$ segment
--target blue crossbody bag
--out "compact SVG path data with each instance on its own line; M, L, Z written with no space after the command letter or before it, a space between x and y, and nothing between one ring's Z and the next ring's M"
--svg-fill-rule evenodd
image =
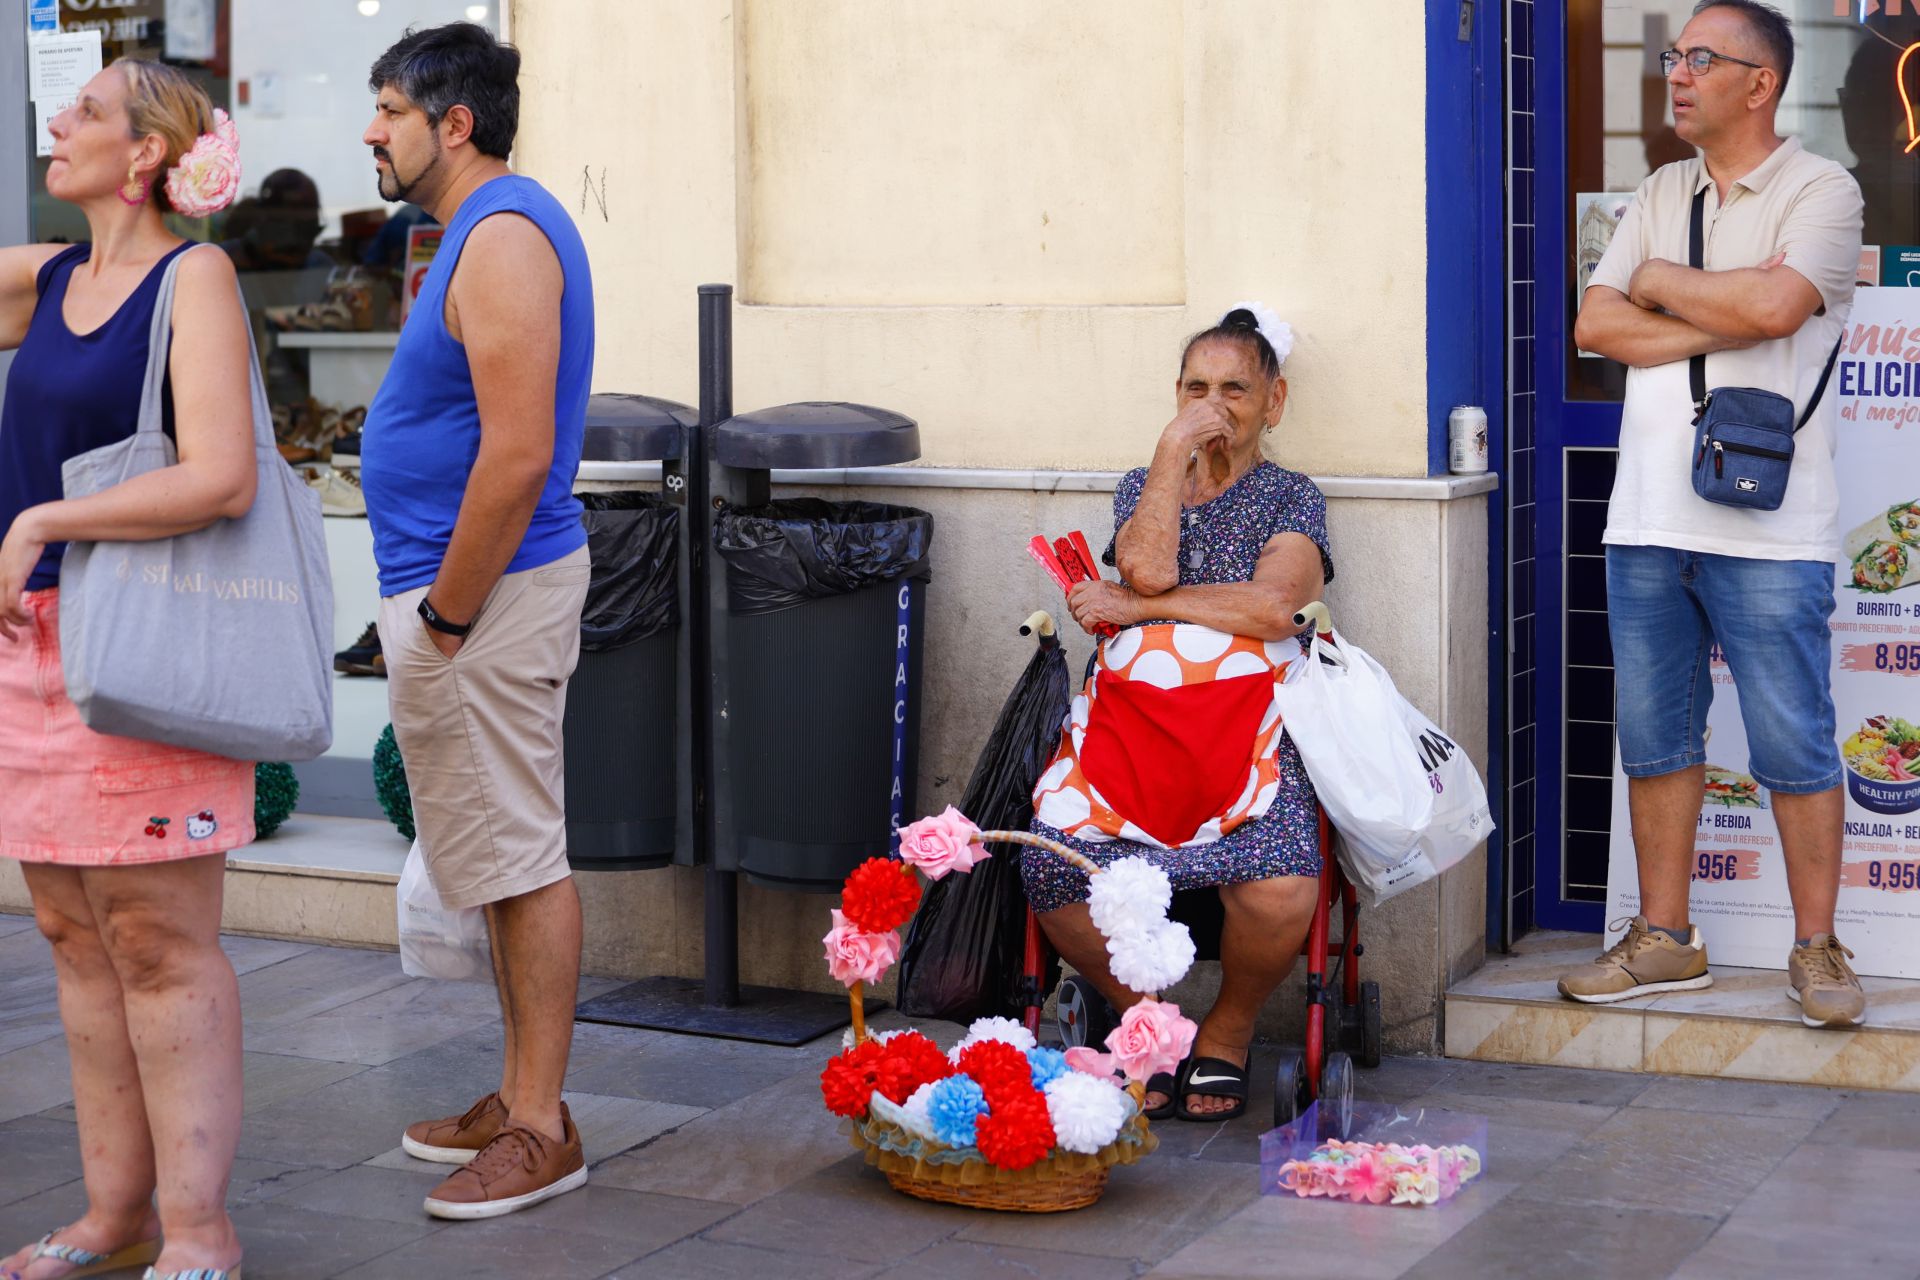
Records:
M1696 411L1692 479L1693 491L1707 501L1740 508L1769 511L1779 509L1787 489L1797 432L1810 419L1824 392L1839 351L1838 339L1804 412L1795 421L1791 399L1774 392L1753 387L1729 387L1707 390L1704 354L1689 359L1690 389ZM1702 188L1692 200L1689 234L1690 266L1703 268L1703 217L1706 190Z

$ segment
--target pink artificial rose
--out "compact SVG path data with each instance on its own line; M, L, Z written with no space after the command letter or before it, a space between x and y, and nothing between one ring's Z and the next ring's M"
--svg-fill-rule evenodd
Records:
M214 130L200 135L192 146L176 163L168 174L165 188L170 206L185 217L205 217L226 207L238 193L240 182L237 129L224 110L214 108Z
M1068 1068L1104 1079L1110 1079L1117 1068L1115 1056L1109 1053L1102 1053L1090 1046L1073 1046L1063 1052Z
M832 909L833 927L823 939L830 976L850 988L855 982L876 983L898 959L903 940L897 930L884 933L862 932L848 921L840 909Z
M939 880L951 871L969 872L976 863L988 857L989 853L984 846L973 843L980 829L949 804L941 814L921 819L900 829L900 856L902 860L920 869L932 880Z
M1189 1053L1197 1031L1196 1024L1182 1016L1178 1005L1152 999L1142 999L1129 1008L1122 1017L1120 1026L1105 1040L1121 1070L1129 1080L1145 1081L1155 1074L1172 1072Z

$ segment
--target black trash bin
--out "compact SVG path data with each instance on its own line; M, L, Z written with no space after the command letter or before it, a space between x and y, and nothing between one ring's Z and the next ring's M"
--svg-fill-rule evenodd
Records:
M714 546L725 567L727 626L718 659L728 667L723 766L730 772L727 848L719 851L757 884L834 893L857 862L888 852L899 822L912 820L918 758L926 596L933 525L931 514L909 507L797 497L753 506L724 506L714 515ZM742 470L865 466L909 460L918 454L917 425L901 415L860 405L817 403L785 406L729 419L716 429L713 448L717 463Z
M593 572L582 616L581 656L569 687L564 725L567 840L570 865L579 870L625 870L664 866L675 856L679 774L676 745L676 649L681 621L677 585L681 509L666 495L633 489L581 493ZM590 398L582 463L670 462L682 456L684 432L695 414L685 405L642 395L597 395Z

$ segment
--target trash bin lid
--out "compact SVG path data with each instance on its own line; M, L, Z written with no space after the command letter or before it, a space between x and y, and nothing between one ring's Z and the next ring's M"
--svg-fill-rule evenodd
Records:
M582 461L613 462L679 459L682 452L682 427L697 422L697 412L685 404L647 395L606 393L591 395L587 406Z
M845 402L799 402L734 416L716 426L712 456L725 466L756 469L819 469L884 465L909 461L921 456L917 424L913 419L886 409Z

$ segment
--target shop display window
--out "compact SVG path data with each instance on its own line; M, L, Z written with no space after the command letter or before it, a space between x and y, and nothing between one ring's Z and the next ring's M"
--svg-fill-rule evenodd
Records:
M373 108L366 75L375 58L410 28L473 20L500 34L501 0L57 0L58 32L99 31L103 65L125 55L158 60L187 69L234 120L241 138L242 195L231 207L207 219L169 218L179 235L220 245L234 260L249 308L283 453L296 462L326 460L335 439L353 432L386 364L401 317L410 253L419 261L431 251L433 224L422 209L381 199L369 150L360 140ZM82 214L45 194L46 158L37 158L30 181L32 234L40 242L70 242L88 235Z
M1771 0L1793 23L1797 53L1776 122L1782 135L1798 137L1807 149L1845 165L1859 183L1865 202L1863 281L1874 284L1920 285L1895 269L1903 249L1920 256L1920 146L1914 145L1915 103L1920 88L1920 3L1865 3L1861 0ZM1567 12L1567 254L1571 269L1567 313L1567 400L1618 401L1624 392L1625 367L1575 350L1570 337L1581 292L1609 239L1624 201L1653 169L1693 153L1673 130L1668 88L1659 61L1691 16L1695 0L1569 0Z

